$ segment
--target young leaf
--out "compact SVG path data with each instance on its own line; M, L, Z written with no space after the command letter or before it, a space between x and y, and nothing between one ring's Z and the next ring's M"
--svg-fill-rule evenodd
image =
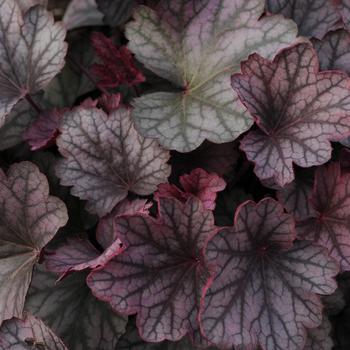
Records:
M33 163L23 162L10 166L7 176L0 170L0 300L0 325L3 320L22 316L23 305L31 278L33 266L37 261L42 249L54 236L60 227L64 226L68 219L66 207L62 201L55 197L49 196L49 189L47 179Z
M306 344L304 350L332 350L334 345L334 344L331 337L330 336L331 329L331 325L328 319L329 318L324 317L322 324L318 327L314 329L309 329Z
M23 16L16 0L0 0L0 25L2 29L0 32L0 83L1 87L0 96L0 126L4 124L5 118L10 112L17 102L29 94L35 93L47 86L54 76L62 69L67 48L64 39L66 34L62 25L58 23L54 23L53 16L40 6L31 7Z
M322 39L324 35L332 29L340 18L340 17L335 7L330 0L266 0L266 6L268 11L275 14L279 13L291 19L297 23L300 35Z
M136 98L133 102L134 109L133 114L138 130L148 137L156 138L167 148L185 152L195 149L206 139L218 143L232 141L252 125L252 119L239 101L237 96L230 86L230 75L240 70L240 62L253 52L258 52L265 57L273 57L276 51L292 42L296 35L296 28L293 22L286 20L279 16L272 16L261 18L264 8L264 0L204 0L176 1L162 0L156 11L140 5L133 13L134 20L126 25L126 35L129 40L129 48L146 67L161 77L170 81L178 91L152 93Z
M23 320L14 318L4 322L0 329L0 348L5 350L6 349L22 350L35 349L62 350L68 350L62 341L38 318L27 314Z
M301 222L297 226L297 230L299 238L310 240L319 244L327 248L331 256L339 262L342 270L350 270L350 174L341 175L340 163L334 163L326 167L322 167L317 169L315 177L314 187L311 199L311 204L314 211L314 216Z
M110 212L116 204L127 196L128 190L141 195L148 195L155 191L159 183L165 182L170 173L170 168L166 163L169 157L169 153L161 148L154 140L146 139L139 135L134 128L130 115L130 110L126 108L120 108L107 115L101 110L94 108L76 108L70 113L66 113L62 122L60 130L61 134L57 139L57 143L60 152L65 158L58 165L56 169L57 176L61 179L61 185L72 186L71 193L88 201L87 209L101 217Z
M86 277L86 273L79 273L69 276L58 284L55 283L57 279L57 275L46 271L42 266L38 265L38 267L34 270L33 279L25 305L25 309L42 318L65 342L70 350L115 350L119 338L125 331L127 318L112 311L108 304L101 302L93 297L85 282Z
M141 337L146 341L159 342L166 339L174 341L179 340L197 326L196 319L201 291L210 278L209 270L203 257L203 253L209 239L216 231L212 213L204 209L200 201L196 198L191 198L184 204L174 199L161 198L159 202L159 208L160 212L158 220L141 214L120 217L116 219L118 236L127 247L125 251L112 260L100 271L93 271L89 276L87 281L95 296L110 303L115 310L123 314L137 314L137 323Z
M229 348L234 345L240 348L254 349L259 345L265 350L286 349L290 350L303 349L305 342L305 327L311 328L320 325L322 318L322 304L317 294L331 294L336 288L334 277L338 271L338 264L326 254L323 248L301 241L293 243L295 236L295 229L292 216L283 212L282 206L271 198L267 198L256 204L250 200L240 206L236 213L234 227L223 228L208 244L206 255L208 263L216 267L216 275L206 292L202 307L200 318L201 329L208 340L220 347Z
M350 131L350 80L345 73L334 71L318 72L318 62L316 54L309 44L300 44L284 50L278 54L273 62L267 60L256 54L252 55L242 66L242 73L233 76L232 83L240 97L256 120L259 129L249 132L241 142L241 147L245 152L249 160L255 162L255 172L260 179L274 179L276 183L282 187L294 179L293 162L299 166L306 167L323 164L330 159L332 148L329 140L339 140Z

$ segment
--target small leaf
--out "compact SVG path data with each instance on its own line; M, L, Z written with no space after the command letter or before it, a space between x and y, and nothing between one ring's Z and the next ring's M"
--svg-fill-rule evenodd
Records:
M38 6L31 7L23 16L16 0L2 0L0 3L0 27L6 29L0 30L0 83L1 87L0 96L0 126L4 124L6 115L8 115L17 102L23 98L28 94L33 94L46 87L56 74L62 69L67 48L64 38L66 33L62 25L58 23L54 23L53 16L42 7Z
M292 19L297 23L300 35L322 39L325 34L335 27L336 24L340 17L335 7L332 3L333 0L329 1L330 0L266 0L266 7L269 12L277 14L282 14L288 18Z
M334 344L330 336L331 329L331 325L328 319L324 317L322 324L318 327L314 329L309 329L306 344L304 350L332 350L334 345Z
M254 117L259 129L249 132L241 142L241 149L244 150L249 160L255 162L255 172L260 179L267 179L274 178L275 182L282 187L294 179L293 162L299 166L306 167L323 164L330 159L332 148L329 140L335 141L340 139L350 132L350 80L345 73L334 71L318 72L318 62L316 54L309 44L300 44L284 50L278 54L273 62L267 60L256 54L252 55L242 66L242 73L233 76L232 83L240 97Z
M346 271L350 270L350 174L345 173L341 175L340 163L334 163L326 167L318 168L316 172L314 186L311 200L311 204L315 214L310 218L300 222L297 226L298 236L304 239L310 240L327 248L331 256L339 262L342 270Z
M257 204L251 201L246 202L239 207L236 213L234 227L223 228L208 244L206 255L209 264L215 267L215 276L211 285L207 289L200 316L201 329L208 340L219 347L230 348L234 345L239 348L255 349L259 344L265 350L286 349L290 350L303 349L305 342L305 327L311 328L320 325L322 318L322 305L319 297L315 294L331 294L336 288L334 277L338 272L338 264L326 254L325 250L308 242L299 241L294 243L295 229L292 217L284 213L282 206L271 198L266 198Z
M280 49L294 41L296 34L296 28L292 21L285 20L280 16L272 16L260 18L264 10L264 0L238 0L172 1L166 0L161 2L156 11L144 6L137 7L133 14L134 20L126 25L126 35L129 40L129 47L136 57L145 67L173 84L173 92L162 91L141 96L133 101L133 116L138 129L146 136L156 138L167 148L183 152L188 152L195 149L206 139L216 143L221 143L231 141L250 128L252 120L230 85L230 76L240 70L240 62L253 52L258 52L270 59Z
M24 162L11 165L7 176L0 170L0 300L0 325L3 320L22 316L24 300L30 283L33 267L39 258L42 249L54 236L60 227L64 226L68 219L66 207L62 201L55 197L49 196L49 187L46 178L35 165L29 162Z
M124 199L129 191L142 195L148 195L155 191L159 183L165 182L170 173L170 168L166 163L170 154L164 150L153 140L143 138L135 130L130 117L130 110L126 108L120 108L107 115L101 110L94 108L76 108L71 112L65 114L60 130L61 134L57 139L57 143L60 152L65 158L57 165L56 172L63 186L72 186L71 193L88 201L87 210L97 214L101 217L110 212L117 203Z
M116 219L118 236L126 246L126 250L108 263L102 271L93 271L88 278L88 284L96 297L109 302L114 309L123 314L137 314L137 323L141 337L146 341L157 342L167 339L173 341L179 340L197 326L196 319L201 291L210 278L208 268L203 258L203 252L211 236L216 232L212 212L203 209L201 202L195 198L191 198L184 204L174 199L168 199L162 198L159 203L160 216L157 220L141 214L120 217Z
M68 350L62 341L38 318L31 315L26 315L23 320L14 318L4 322L0 329L0 349L7 349L23 350L34 349L63 350Z

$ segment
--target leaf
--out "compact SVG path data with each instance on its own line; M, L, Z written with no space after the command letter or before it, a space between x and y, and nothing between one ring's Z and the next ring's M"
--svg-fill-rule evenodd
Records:
M334 0L334 2L337 6L337 8L341 16L343 22L347 30L349 30L350 28L350 5L348 1L346 0Z
M113 312L108 305L94 298L85 283L86 273L80 273L69 276L58 284L54 284L58 275L45 271L43 267L38 267L34 272L33 279L26 303L26 309L43 319L56 333L60 335L67 345L70 350L95 350L99 349L108 350L115 350L119 338L125 331L127 318L118 314Z
M317 328L308 330L308 335L306 344L304 350L332 350L334 345L334 344L330 336L331 329L331 325L328 319L324 318L321 325Z
M276 51L289 44L296 38L296 28L293 23L278 16L260 18L264 10L264 0L203 0L177 1L163 0L156 11L140 5L133 13L134 20L126 25L126 35L129 40L128 46L139 61L156 74L172 83L174 87L173 92L162 91L145 95L135 99L132 104L135 108L133 114L137 128L143 135L157 139L164 147L182 152L188 152L195 149L206 139L216 143L222 143L234 140L242 133L249 129L252 124L252 119L239 101L237 96L230 86L230 76L240 70L240 62L253 52L258 52L267 57L272 58Z
M0 175L0 267L0 325L3 320L22 316L24 300L30 283L33 267L39 258L42 249L54 236L60 227L64 226L68 219L66 207L62 201L55 197L49 196L49 188L46 178L35 165L29 162L24 162L11 165L7 177L1 170Z
M23 350L34 349L63 350L68 350L61 340L38 318L31 315L26 315L23 320L14 318L4 322L0 329L0 349L7 349Z
M126 246L126 250L112 260L100 271L94 271L89 275L87 282L94 295L100 299L109 302L114 309L123 314L137 314L137 323L140 335L145 341L158 342L167 339L173 341L179 340L197 326L196 319L201 292L210 277L207 265L203 258L203 253L209 239L216 231L213 217L211 212L203 209L201 202L195 198L191 198L184 204L174 199L168 199L162 198L159 204L160 211L158 220L141 214L119 217L116 221L118 236Z
M266 198L257 204L251 201L246 202L237 209L234 226L222 229L208 244L206 256L209 265L215 266L215 276L211 284L207 289L200 316L201 329L208 340L220 347L227 348L234 346L239 348L254 349L259 345L265 350L287 349L291 350L298 349L302 350L305 343L305 328L316 328L322 321L322 305L317 294L331 294L336 288L334 277L338 272L338 264L328 256L323 248L304 241L293 242L295 238L295 229L292 217L284 213L282 206L271 198Z
M148 195L155 191L159 183L165 182L170 173L170 168L166 163L169 157L169 153L159 147L155 141L141 137L134 128L130 116L130 109L120 108L107 116L103 111L95 108L76 108L70 113L65 114L60 130L61 134L57 139L57 143L60 152L65 158L57 165L56 172L63 186L73 186L70 193L88 201L87 210L97 214L101 217L110 212L116 204L125 198L129 191L142 195Z
M5 123L5 118L17 103L28 94L33 94L46 87L53 78L64 67L64 59L67 48L64 38L66 33L63 27L60 23L54 23L53 15L40 6L31 7L23 16L16 0L2 0L0 3L0 26L4 29L0 31L0 83L1 87L0 98L0 126Z
M90 67L90 71L98 78L98 86L102 88L114 88L124 84L128 86L132 86L144 82L145 79L141 71L137 69L132 55L126 46L117 47L112 41L111 39L98 32L94 32L91 37L91 43L98 57L102 63L100 64L94 64Z
M95 0L72 0L69 4L64 15L63 20L67 29L70 30L85 26L97 26L103 24L103 14L98 10L97 5Z
M311 202L314 213L312 217L301 222L297 226L297 230L299 238L310 240L327 248L331 256L338 261L343 271L350 270L350 174L345 174L341 175L340 163L333 163L327 167L318 168L316 171L315 179Z
M268 11L275 14L282 14L288 18L290 18L297 23L300 35L322 39L325 34L334 28L340 17L335 7L332 3L333 0L329 1L330 0L266 0L266 6Z
M205 209L214 210L217 193L221 191L226 187L226 183L222 178L215 174L210 174L202 169L198 168L193 170L190 174L181 175L179 180L183 190L172 184L161 184L158 186L158 190L154 195L157 200L160 198L174 198L180 201L185 202L193 196L201 200Z
M303 167L309 167L325 163L330 159L332 148L329 140L335 141L340 139L350 132L350 80L345 73L334 71L318 72L318 63L316 54L309 44L300 44L281 51L271 63L255 53L242 66L242 73L233 76L232 83L240 97L254 117L259 128L248 133L241 142L241 148L246 154L248 159L255 163L255 173L261 179L273 178L277 184L282 187L294 179L293 163Z
M28 104L27 101L23 100L16 104L10 113L7 117L4 125L0 129L0 151L10 148L17 145L23 141L22 134L27 127L33 122L36 116L35 112L31 108Z
M100 12L102 12L104 16L103 19L104 23L112 27L116 27L119 26L124 25L126 21L130 18L132 11L137 1L135 0L123 1L125 0L96 0L97 6Z
M36 5L40 5L46 8L47 6L48 0L16 0L23 14L24 13L30 8Z

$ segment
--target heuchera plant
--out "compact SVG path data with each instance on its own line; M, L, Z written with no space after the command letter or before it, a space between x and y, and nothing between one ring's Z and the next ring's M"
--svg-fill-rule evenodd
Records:
M348 350L350 346L350 39L350 1L339 0L0 0L0 350L226 350Z

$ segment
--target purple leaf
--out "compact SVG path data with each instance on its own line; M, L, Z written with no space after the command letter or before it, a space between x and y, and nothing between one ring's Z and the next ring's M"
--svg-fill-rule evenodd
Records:
M350 133L350 80L345 73L334 71L318 72L318 61L315 51L307 44L300 44L284 50L278 54L273 62L267 60L256 54L252 55L242 66L242 73L233 76L232 83L240 97L254 117L259 128L248 133L241 142L241 149L244 150L249 160L255 162L255 172L260 179L267 179L274 178L275 182L282 187L294 179L293 162L299 166L306 167L323 164L330 159L332 148L329 141L338 140Z
M24 162L11 165L7 176L0 170L0 210L1 214L0 221L0 325L3 320L22 316L24 300L30 283L33 267L39 258L42 249L54 236L60 227L64 226L68 219L66 207L62 201L55 197L49 196L49 186L46 178L35 165L29 162Z
M314 329L309 329L308 331L306 344L304 350L332 350L334 345L334 344L330 336L331 329L331 325L328 319L324 317L322 324L318 327Z
M334 2L337 6L337 8L341 16L343 22L347 30L350 30L350 4L348 0L333 0Z
M23 16L16 0L0 0L0 25L2 29L0 32L0 83L1 87L0 96L0 126L4 124L5 118L10 112L17 102L23 98L28 94L33 94L46 87L56 74L62 69L67 48L64 38L66 33L62 25L58 23L54 23L53 15L40 6L31 7Z
M236 212L234 227L223 228L208 244L206 256L209 265L215 266L216 274L211 285L207 289L200 316L201 328L208 340L220 347L227 348L235 346L254 350L259 344L265 350L286 349L290 350L303 349L305 342L305 327L311 328L320 325L322 318L322 305L317 294L331 294L336 288L334 277L338 272L338 264L328 256L323 248L301 241L293 243L295 236L295 229L292 217L284 213L282 206L271 198L266 198L257 204L251 201L242 204Z
M166 163L169 157L169 153L163 149L153 140L144 138L138 134L133 125L130 115L130 110L126 108L120 108L107 115L102 110L94 108L76 108L71 113L66 113L60 127L61 134L57 139L57 144L60 152L65 158L57 165L56 172L63 186L72 186L71 193L88 201L87 210L102 216L110 212L112 208L127 196L128 191L141 195L147 195L156 190L158 184L165 182L170 173L170 167Z
M65 342L70 350L115 350L119 338L125 331L127 318L112 311L108 304L102 302L93 297L85 282L86 277L86 273L79 273L69 276L58 284L55 283L57 279L57 275L46 271L42 266L38 265L33 274L33 279L25 305L25 309L42 318Z
M256 51L266 57L272 58L278 50L294 41L297 29L294 23L279 16L261 17L264 11L264 0L218 0L204 1L190 0L188 1L161 1L156 10L143 6L137 7L133 14L134 20L126 24L126 35L129 40L129 47L139 61L147 68L159 76L171 82L174 87L172 91L163 91L147 94L133 100L133 116L138 129L143 135L157 139L164 147L182 152L188 152L195 149L206 139L216 143L230 142L251 127L253 121L230 86L230 75L239 71L240 62Z
M68 350L61 340L37 317L27 314L23 320L14 318L4 322L0 329L0 348L5 350L20 350L37 349L60 350Z
M299 238L310 240L327 248L331 256L338 261L343 271L350 270L350 174L345 174L341 175L340 163L334 163L326 167L320 167L316 172L314 186L311 201L312 207L315 214L310 218L300 222L297 226L297 230Z
M88 278L88 284L96 297L109 302L114 309L123 314L137 314L137 323L141 337L146 341L159 342L166 339L174 341L179 340L197 326L196 320L201 292L210 277L209 271L203 255L207 242L216 231L212 213L204 209L200 201L195 198L191 198L184 204L174 199L162 198L159 203L159 220L141 214L116 218L118 236L126 246L126 250L108 263L103 270L92 272Z
M331 2L335 0L266 0L266 6L268 11L276 14L280 13L287 17L292 19L297 23L300 35L311 37L315 37L320 39L335 26L340 17L335 7Z

